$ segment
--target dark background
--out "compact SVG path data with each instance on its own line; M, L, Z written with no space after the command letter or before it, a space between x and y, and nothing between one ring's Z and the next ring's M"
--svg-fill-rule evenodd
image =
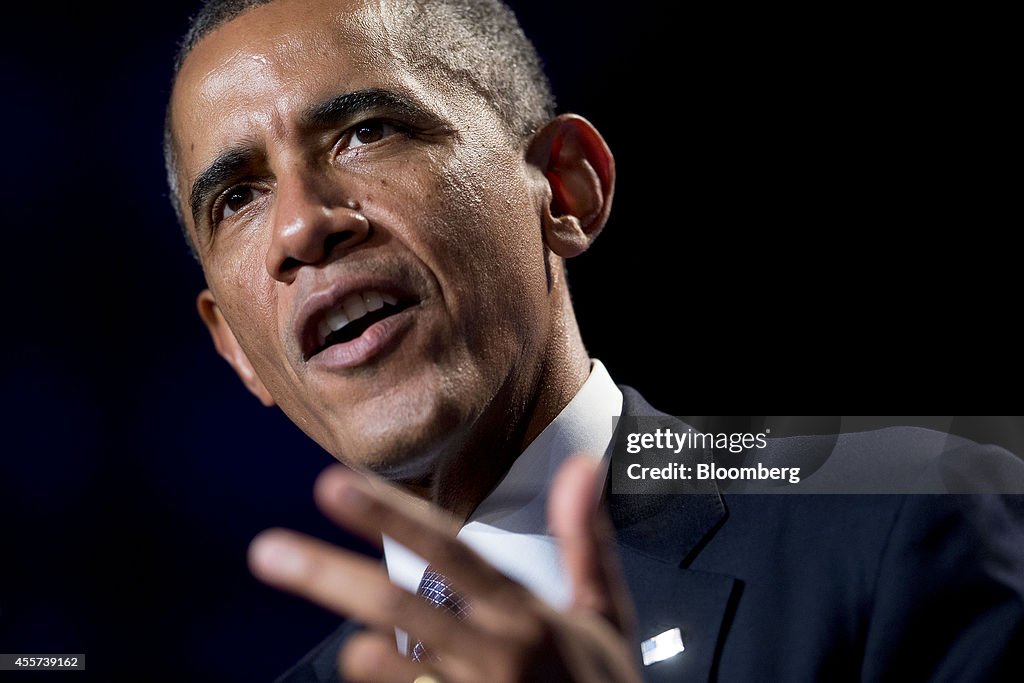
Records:
M617 157L619 178L612 220L590 253L569 266L578 315L591 353L660 408L673 414L822 413L981 413L1019 410L1019 342L1008 329L1019 317L1020 266L1005 234L1020 225L999 207L1010 178L1002 175L999 125L1006 109L997 18L864 7L808 10L680 7L670 15L645 2L513 2L546 61L563 111L583 113L601 129ZM269 681L332 629L333 616L259 585L244 568L246 543L261 529L278 524L345 541L312 507L311 482L330 459L277 412L261 409L214 352L193 310L202 275L187 253L165 194L160 142L172 53L194 3L36 3L5 11L0 86L4 315L0 460L0 652L87 652L90 677L98 680ZM1020 420L1000 423L1003 435L1019 441Z

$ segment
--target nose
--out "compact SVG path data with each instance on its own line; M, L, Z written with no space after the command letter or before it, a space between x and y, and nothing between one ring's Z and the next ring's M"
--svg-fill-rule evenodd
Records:
M266 262L268 273L276 280L287 283L292 281L300 268L305 265L314 265L327 259L340 248L349 249L366 240L370 232L369 221L359 210L358 203L340 198L340 191L325 177L298 176L278 179L271 240Z

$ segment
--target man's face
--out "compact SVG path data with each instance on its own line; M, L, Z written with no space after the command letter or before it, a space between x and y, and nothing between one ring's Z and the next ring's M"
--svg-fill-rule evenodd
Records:
M285 412L334 456L401 478L419 477L445 445L468 437L486 410L524 400L540 372L552 317L540 220L541 182L493 110L466 85L409 60L404 19L387 3L278 0L246 12L205 37L188 56L176 83L171 106L182 206L204 268L212 298L260 382Z

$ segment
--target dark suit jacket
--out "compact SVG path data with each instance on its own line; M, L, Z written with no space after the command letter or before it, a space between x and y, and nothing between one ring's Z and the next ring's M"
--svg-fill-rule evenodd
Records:
M623 566L637 611L638 642L678 626L682 632L686 651L642 669L646 681L1024 681L1024 497L979 495L799 495L731 494L708 481L687 495L607 495L609 510L615 524ZM779 440L777 447L809 455L811 461L824 444L832 452L831 461L859 463L888 459L915 464L893 475L921 483L922 490L942 491L959 458L934 457L936 432L904 428L847 436L841 450L819 437ZM361 626L348 621L281 678L278 683L336 682L336 651ZM998 464L999 476L1018 477L1024 487L1024 463L1004 450L952 442ZM623 415L661 416L635 392L624 386Z

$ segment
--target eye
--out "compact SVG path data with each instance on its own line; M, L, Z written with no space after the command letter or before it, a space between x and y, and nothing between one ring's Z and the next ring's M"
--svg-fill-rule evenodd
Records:
M387 123L381 120L370 120L351 127L345 147L348 149L354 149L359 147L377 142L397 132L396 126Z
M228 218L240 211L248 204L255 199L256 191L250 186L238 186L230 189L222 195L222 199L219 203L219 206L215 207L215 219L222 220Z

